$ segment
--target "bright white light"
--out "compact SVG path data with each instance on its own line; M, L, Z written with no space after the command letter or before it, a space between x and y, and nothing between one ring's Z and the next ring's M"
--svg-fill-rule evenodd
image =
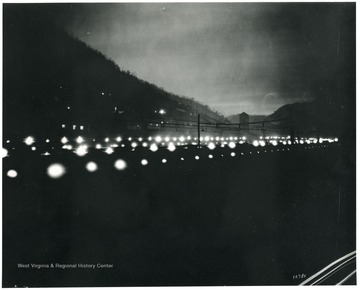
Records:
M48 139L46 139L46 143L49 143L51 141Z
M151 135L149 138L148 136L148 141L151 141L152 139Z
M263 147L266 145L265 141L261 140L260 142L259 140L259 144Z
M17 172L14 170L9 170L7 173L7 175L8 177L13 178L17 177Z
M208 147L210 150L214 150L216 147L214 143L212 142L211 141L208 145Z
M230 155L233 157L236 155L233 151Z
M160 136L156 136L155 141L159 143L163 140L162 139Z
M176 149L175 145L171 142L170 142L167 148L168 150L172 152Z
M112 148L116 148L120 146L117 144L112 144L110 145Z
M138 140L139 141L141 142L143 139L142 137L139 137Z
M273 146L277 146L277 141L274 140L271 142Z
M62 124L62 128L65 128L65 124Z
M244 140L246 140L246 137L244 136L241 138Z
M142 144L143 147L147 147L148 145L148 143L144 142Z
M84 130L84 126L80 125L80 130Z
M91 161L86 164L86 169L90 172L95 172L98 168L97 164L94 162Z
M148 161L146 159L142 159L141 162L142 165L144 166L148 164Z
M163 114L167 114L166 113L164 109L160 109L159 112L159 113L163 115Z
M300 144L304 144L304 141L302 140L300 140Z
M191 140L191 136L187 136L187 140Z
M10 140L7 140L6 143L10 143Z
M234 149L236 146L237 145L233 142L231 142L227 145L232 149Z
M167 136L165 139L165 142L169 142L170 140L169 136L168 138Z
M124 170L127 166L126 162L124 160L120 159L119 159L115 161L114 166L117 170Z
M122 144L121 147L125 147L125 144Z
M109 138L105 138L105 142L109 142Z
M214 139L217 141L219 141L220 138L218 136Z
M61 143L64 144L68 142L68 140L65 136L61 138Z
M210 154L208 157L210 158L208 159L212 159L213 157L214 156Z
M47 173L49 176L50 177L56 179L61 177L66 173L66 169L65 168L62 164L58 163L55 163L51 165L47 168Z
M185 158L181 157L181 160L184 161L184 159Z
M132 142L131 145L132 148L136 148L138 145L136 142Z
M34 146L30 149L33 151L37 150L36 149L36 147Z
M150 147L150 149L152 152L156 152L158 150L158 146L154 143L152 143Z
M338 142L338 138L335 138L334 141L337 142Z
M223 141L224 141L224 137L221 137L220 140Z
M173 141L177 141L177 138L175 137L173 137Z
M179 137L179 141L182 142L186 141L185 140L184 136L180 136L182 137Z
M319 140L315 139L312 141L316 144L318 141Z
M109 154L109 155L113 153L115 151L110 147L108 147L105 151L105 153Z
M80 135L78 138L77 136L76 142L79 144L83 142L84 140Z
M95 148L97 149L101 149L102 145L101 147L101 144L96 144Z
M117 137L116 140L117 142L121 142L122 140L122 138L121 137Z
M87 147L83 145L81 145L75 150L75 154L78 154L76 155L83 157L81 156L85 156L88 152L87 151Z
M292 142L290 140L287 142L289 146L290 144L291 146Z
M31 145L35 142L35 140L32 136L28 136L24 141L26 145L30 146Z
M1 151L1 158L3 158L7 156L8 156L8 150L7 150L4 148L2 148Z
M130 137L129 136L128 141L131 141L133 139Z
M162 163L166 163L168 161L166 159L162 159Z
M233 139L232 135L229 139L229 140L233 140Z
M195 159L198 160L199 160L199 156L195 156Z
M256 139L254 142L253 140L253 146L257 147L258 145L259 147L259 143Z

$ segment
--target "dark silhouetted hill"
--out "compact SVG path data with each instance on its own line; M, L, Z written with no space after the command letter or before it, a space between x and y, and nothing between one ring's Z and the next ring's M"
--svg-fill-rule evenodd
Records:
M4 4L4 96L3 100L4 108L4 135L41 134L56 133L61 123L72 124L84 124L95 130L116 130L117 122L129 119L143 121L161 118L187 120L196 120L198 112L206 118L216 121L224 119L218 113L211 111L208 107L191 100L169 93L154 85L139 79L129 72L121 70L113 61L107 59L104 55L71 36L51 23L44 12L31 5ZM166 115L159 115L159 109L165 110Z

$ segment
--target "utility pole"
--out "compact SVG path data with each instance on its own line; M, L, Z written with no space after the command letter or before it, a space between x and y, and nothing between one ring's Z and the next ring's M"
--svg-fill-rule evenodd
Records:
M200 149L200 114L198 114L198 146Z

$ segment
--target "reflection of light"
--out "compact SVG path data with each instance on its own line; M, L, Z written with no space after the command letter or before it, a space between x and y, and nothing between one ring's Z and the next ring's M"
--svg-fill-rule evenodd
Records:
M48 152L46 152L42 154L41 155L47 156L51 154Z
M162 163L166 163L168 161L166 159L162 159Z
M86 169L90 172L95 172L98 168L97 164L94 162L91 161L86 164Z
M216 147L214 143L212 142L211 141L208 145L208 147L210 150L214 150Z
M31 145L35 142L35 139L31 136L29 136L24 140L25 144L30 146Z
M148 162L146 159L142 159L141 162L141 164L145 166L146 164L147 166Z
M68 142L68 139L64 136L63 138L62 136L61 143L63 143L64 144Z
M150 150L154 152L158 150L158 146L154 143L152 145L151 143Z
M233 151L230 155L233 157L236 155Z
M51 165L47 168L47 173L49 176L49 177L57 179L64 175L66 171L65 167L61 164L59 163L55 163Z
M125 161L121 159L117 159L119 160L115 161L114 166L117 170L124 170L127 166L127 165Z
M131 145L132 148L136 148L138 144L136 142L132 142Z
M227 145L232 149L236 147L236 144L233 142L231 142Z
M8 171L7 174L8 177L13 178L17 177L17 172L16 171L11 169L11 170Z
M259 146L259 143L256 139L254 142L253 140L253 144L255 147Z
M75 150L75 154L77 154L79 156L83 156L87 154L87 147L83 145L81 145Z
M167 148L168 150L172 152L176 149L175 145L171 142L170 142Z
M211 159L213 158L213 155L210 154L208 157Z
M109 154L109 155L113 153L115 151L110 147L108 147L105 151L105 153Z
M162 140L163 139L159 136L158 135L155 139L156 142L160 143Z
M195 156L195 159L198 160L199 160L199 156Z
M4 148L2 148L1 151L1 158L3 158L7 156L8 152L9 151Z

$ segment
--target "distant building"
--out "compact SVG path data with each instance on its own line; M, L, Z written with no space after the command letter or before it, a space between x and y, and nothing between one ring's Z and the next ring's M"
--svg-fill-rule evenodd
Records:
M244 113L239 114L239 128L242 129L249 129L249 115L247 113L243 112Z

